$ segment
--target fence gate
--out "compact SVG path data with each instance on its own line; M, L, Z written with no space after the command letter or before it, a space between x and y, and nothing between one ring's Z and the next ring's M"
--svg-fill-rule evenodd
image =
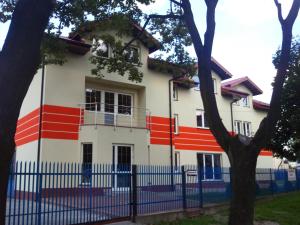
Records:
M16 163L10 175L10 179L14 181L9 183L7 203L6 221L6 225L58 225L79 224L97 222L122 218L129 218L131 213L130 206L131 192L130 188L123 188L114 189L115 173L112 165L93 165L88 169L80 164L44 164L38 165L34 163ZM127 176L130 184L131 175L129 172Z

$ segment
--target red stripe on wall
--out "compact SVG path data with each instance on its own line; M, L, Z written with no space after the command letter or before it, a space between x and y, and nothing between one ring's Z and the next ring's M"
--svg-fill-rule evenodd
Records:
M159 131L166 132L170 132L170 127L168 126L162 125L152 124L151 127L151 131ZM171 129L174 130L174 128Z
M21 126L22 124L27 122L33 118L37 116L39 116L39 109L40 108L36 109L23 117L22 118L18 120L17 125L17 126Z
M223 148L222 150L221 147L213 146L208 146L192 145L188 145L176 144L175 147L176 149L183 150L187 150L204 151L214 151L223 152Z
M77 126L79 125L73 124L69 124L55 123L43 122L42 129L44 130L59 131L74 132L78 132L79 127Z
M162 124L169 125L170 123L169 118L163 117L151 116L150 122L153 123L158 124ZM174 117L172 120L172 124L174 124Z
M68 133L64 132L48 131L42 131L42 138L54 139L58 139L73 140L78 140L79 136L78 133Z
M175 141L175 145L178 144L183 144L200 145L210 145L220 147L215 140L205 140L197 139L199 140L185 139L180 139L176 138Z
M20 146L26 144L30 142L36 141L37 140L39 135L37 134L39 133L35 133L33 134L32 134L28 136L21 139L14 141L16 142L16 146Z
M34 117L36 118L31 119L27 122L22 123L22 124L17 126L16 134L18 134L29 128L34 127L32 126L38 125L39 121L39 117Z
M43 108L43 113L53 113L62 114L78 116L80 115L80 109L78 108L66 107L60 106L48 105L44 105Z
M18 140L30 135L38 132L39 130L39 125L37 125L39 124L35 125L26 130L22 131L23 132L16 133L15 138L15 140Z
M180 131L178 135L175 136L179 138L190 139L197 139L206 140L215 141L215 139L213 135L203 134L186 133L185 133L180 133Z
M46 113L44 114L43 115L43 121L50 122L65 123L78 124L79 126L80 118L79 116L67 115L52 114L48 114Z
M211 131L209 129L197 128L182 126L180 126L179 129L180 132L192 133L201 134L208 134L212 135Z
M262 156L273 156L273 153L270 151L261 151L259 155Z
M169 139L170 137L170 132L163 132L151 131L151 138L165 138ZM173 133L172 137L174 138L175 136Z
M151 136L150 140L150 144L163 145L169 145L170 144L170 140L168 139L153 138Z

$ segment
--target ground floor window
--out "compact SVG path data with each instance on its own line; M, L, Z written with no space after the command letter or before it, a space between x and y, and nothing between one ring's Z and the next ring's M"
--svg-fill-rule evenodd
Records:
M197 156L197 160L200 176L202 180L207 180L220 179L222 178L221 167L221 154L214 154L198 153Z
M175 171L180 171L180 152L175 152L175 154L174 167Z

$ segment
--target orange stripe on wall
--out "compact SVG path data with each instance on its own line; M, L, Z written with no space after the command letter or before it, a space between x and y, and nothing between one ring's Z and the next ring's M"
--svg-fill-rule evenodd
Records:
M66 123L79 124L80 120L80 118L79 116L67 115L50 114L45 113L44 115L43 113L43 121L49 122Z
M151 131L151 138L165 138L169 139L170 137L170 132L163 132ZM174 138L175 136L173 133L172 137Z
M22 123L22 124L17 126L16 134L23 132L23 131L28 129L29 128L39 124L39 117L34 117L36 118L31 119L27 122Z
M37 133L39 130L39 125L37 125L39 124L35 125L24 131L17 133L16 132L15 139L16 140L18 140L25 137L30 135L34 133Z
M262 156L273 156L273 153L270 151L261 151L259 155Z
M201 134L184 133L183 133L179 133L179 134L175 136L179 138L190 139L198 139L205 140L216 141L216 140L213 135Z
M195 133L198 134L208 134L212 135L211 131L209 129L197 128L190 127L180 126L179 128L179 132Z
M216 141L210 140L205 140L197 139L199 140L184 139L180 139L176 138L175 141L175 145L178 144L184 144L199 145L210 145L220 147L217 143Z
M163 117L151 116L150 122L152 123L161 124L169 125L170 123L169 118ZM172 124L174 124L174 117L172 120Z
M151 136L150 140L150 144L163 145L169 145L170 144L170 140L168 139L153 138Z
M20 146L26 144L30 142L36 141L37 140L39 135L37 134L39 133L34 133L36 134L32 134L26 137L15 141L16 142L16 146Z

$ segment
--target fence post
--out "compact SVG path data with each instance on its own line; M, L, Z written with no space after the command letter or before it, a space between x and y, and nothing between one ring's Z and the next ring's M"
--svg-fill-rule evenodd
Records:
M270 175L270 183L271 195L274 195L273 184L273 178L272 169L271 167L269 171Z
M37 209L36 207L37 213L37 225L41 225L41 213L42 205L41 207L42 197L42 179L43 167L43 163L37 163L37 174L36 193L37 191L36 196Z
M187 208L186 193L186 175L185 171L184 166L181 166L182 183L182 193L183 205L183 209L186 210Z
M136 222L137 210L137 167L136 165L132 165L132 205L131 203L132 207L132 222Z
M198 179L199 195L199 199L200 197L199 202L199 207L202 208L203 208L203 197L202 182L202 168L198 167Z

